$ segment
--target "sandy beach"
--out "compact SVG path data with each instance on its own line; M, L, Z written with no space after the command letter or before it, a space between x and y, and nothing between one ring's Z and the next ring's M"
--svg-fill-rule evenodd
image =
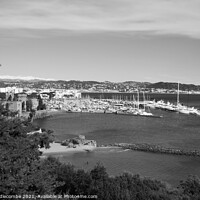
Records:
M85 151L84 147L69 148L65 146L63 146L59 143L52 143L51 142L50 147L49 149L42 148L38 149L44 153L42 154L47 154L60 153L75 152L80 151L85 152Z
M69 148L65 146L63 146L59 143L55 143L55 142L50 144L50 148L48 149L42 148L38 149L43 152L43 155L50 154L66 153L81 152L87 152L86 149L89 149L82 146L74 148ZM112 146L113 147L97 147L91 148L91 151L96 151L108 149L121 149L120 147L116 147Z

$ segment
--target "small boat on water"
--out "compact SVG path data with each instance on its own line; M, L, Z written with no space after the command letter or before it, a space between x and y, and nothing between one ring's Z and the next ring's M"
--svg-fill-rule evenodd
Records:
M161 109L162 110L175 112L183 114L187 114L187 115L191 114L195 115L200 116L200 111L197 109L193 107L189 107L184 105L180 103L179 96L179 81L178 83L177 96L177 100L176 104L173 104L169 102L166 103L162 100L160 100L156 102L154 101L156 100L152 101L148 101L147 104L148 107L153 108Z
M145 100L145 96L143 91L143 104L142 102L143 108L140 108L139 97L139 93L138 91L137 106L138 107L131 107L128 109L122 109L117 111L117 114L122 115L137 116L146 117L150 117L161 118L162 116L155 115L149 111L148 113L146 110L146 106L144 106L148 103Z
M199 115L200 112L198 111L199 110L193 107L183 106L185 105L180 104L179 99L179 81L178 83L177 98L177 104L175 110L180 113L190 115L188 114L192 114Z
M138 112L139 112L138 115L149 117L147 116L153 116L153 113L149 112L146 112L145 107L146 109L145 105L146 103L145 99L145 95L143 91L143 104L144 108L143 109L139 109ZM138 99L139 101L139 98Z
M177 112L184 114L190 114L190 110L186 107L184 106L180 106L178 105L176 109Z
M191 114L195 115L200 116L200 111L197 109L193 107L191 107L190 110L190 114Z

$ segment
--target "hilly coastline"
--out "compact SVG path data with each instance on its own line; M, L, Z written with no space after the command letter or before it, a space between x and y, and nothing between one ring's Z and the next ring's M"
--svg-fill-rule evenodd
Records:
M27 87L32 88L40 88L47 89L51 88L60 89L73 89L92 90L96 90L94 89L103 90L117 90L120 92L130 91L132 89L140 89L147 90L156 89L177 90L177 83L173 82L158 82L154 83L146 82L131 81L117 82L103 81L105 82L93 81L69 80L68 81L64 80L46 80L35 78L37 79L29 79L23 78L25 79L13 78L1 78L0 76L0 87L19 87L23 88ZM185 91L200 91L200 85L188 84L180 83L180 90Z

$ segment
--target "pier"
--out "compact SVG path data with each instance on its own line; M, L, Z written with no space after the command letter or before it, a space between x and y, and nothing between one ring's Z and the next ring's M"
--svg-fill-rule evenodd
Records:
M124 149L129 149L137 151L149 152L154 153L159 153L175 155L193 156L197 156L200 157L200 152L196 150L187 150L172 148L163 147L158 145L148 144L144 143L142 144L138 144L120 143L116 143L110 146L115 146L120 147Z

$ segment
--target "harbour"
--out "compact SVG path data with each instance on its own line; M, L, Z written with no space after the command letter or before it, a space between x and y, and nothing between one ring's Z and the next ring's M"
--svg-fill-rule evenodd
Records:
M165 97L170 97L170 93L162 96L166 98L165 100L151 97L149 96L151 95L154 97L155 94L146 94L137 92L139 93L115 93L115 95L112 93L91 93L81 94L82 98L78 100L74 99L72 100L68 100L64 103L63 108L68 112L79 112L102 113L109 113L125 115L136 116L155 117L159 118L164 116L160 115L156 115L150 110L154 109L158 109L185 114L191 114L196 116L200 116L199 104L192 105L187 98L187 102L183 101L179 101L180 97L179 98L179 93L172 96L176 98L171 101ZM200 97L196 93L195 97ZM190 97L191 99L194 95Z
M33 122L42 127L47 127L53 130L56 137L57 137L61 140L79 135L85 135L87 138L95 140L99 146L103 145L108 146L115 143L124 143L157 145L169 149L182 149L189 152L192 151L200 151L199 143L200 141L200 130L199 117L192 115L186 115L175 112L166 112L165 110L157 109L150 109L154 114L159 116L163 116L162 118L140 117L134 117L127 115L84 112L64 113L57 115L51 118L37 120ZM138 173L145 176L159 179L173 185L179 183L179 181L185 178L190 174L200 175L199 165L200 163L200 158L195 156L183 156L164 154L157 154L150 152L143 152L124 149L104 148L89 152L81 152L65 154L56 154L53 156L58 156L62 161L66 163L70 162L78 168L88 169L93 167L95 163L100 162L104 164L111 175L116 175L126 171L133 173ZM193 106L197 101L191 102L190 102ZM163 94L162 99L167 98ZM88 165L84 164L88 161Z
M171 1L167 0L153 1L126 0L108 1L79 0L73 1L56 0L46 1L23 0L17 1L1 0L0 47L1 62L0 67L0 198L45 199L87 199L110 200L179 200L200 199L200 70L199 66L200 62L200 1Z

